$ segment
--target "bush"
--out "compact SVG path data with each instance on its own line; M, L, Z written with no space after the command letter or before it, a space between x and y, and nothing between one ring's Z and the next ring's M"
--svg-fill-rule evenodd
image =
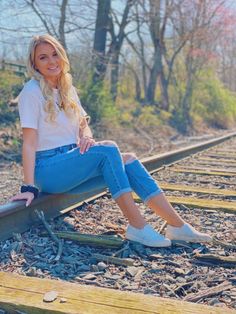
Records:
M100 82L96 84L93 84L91 78L86 85L82 86L80 95L81 101L83 106L86 111L91 117L92 122L94 123L98 122L102 120L113 120L119 113L113 101L108 89L104 83Z
M0 119L1 123L10 123L15 122L15 121L18 116L18 115L17 111L13 109L9 106L9 102L11 99L15 99L18 95L22 88L23 82L23 78L17 76L13 73L9 71L0 71Z
M171 116L171 114L165 111L161 110L156 111L156 108L153 106L145 106L141 108L141 111L138 118L138 124L139 122L142 126L146 127L150 126L151 127L159 126L167 123L169 120Z
M217 77L215 77L209 73L205 76L203 72L202 78L193 94L193 106L191 114L194 121L199 121L201 120L206 123L210 126L220 128L230 128L236 121L236 108L235 104L236 100L236 95L224 87ZM201 90L201 92L198 91Z
M8 103L10 99L15 98L19 93L22 88L23 80L24 79L17 76L13 73L8 71L0 71L0 105Z

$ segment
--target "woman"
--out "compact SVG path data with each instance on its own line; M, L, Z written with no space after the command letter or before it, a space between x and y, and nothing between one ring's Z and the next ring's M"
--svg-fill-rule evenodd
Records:
M167 247L171 245L171 240L184 240L194 242L207 242L212 240L209 235L198 232L181 218L169 203L161 189L138 160L134 154L120 154L117 144L111 141L95 142L85 117L86 113L80 103L69 73L69 62L65 50L57 40L49 35L34 36L29 47L28 62L28 71L32 79L26 83L19 97L19 111L23 135L23 163L24 183L21 187L21 193L13 197L11 201L25 199L27 207L37 195L39 191L51 193L62 193L74 191L83 184L104 180L116 202L129 222L125 238L153 247ZM146 223L132 197L132 189L137 193L144 202L168 223L165 237L154 230L151 226Z

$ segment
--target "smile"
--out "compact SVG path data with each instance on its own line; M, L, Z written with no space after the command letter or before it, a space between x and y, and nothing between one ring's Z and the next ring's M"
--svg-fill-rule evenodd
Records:
M58 66L52 68L48 68L48 70L54 70L58 69Z

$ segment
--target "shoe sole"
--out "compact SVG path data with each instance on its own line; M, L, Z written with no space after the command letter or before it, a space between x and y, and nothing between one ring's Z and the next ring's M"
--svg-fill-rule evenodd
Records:
M173 241L173 240L176 241L184 241L194 243L208 243L212 242L212 239L205 240L201 239L191 238L174 238L168 237L169 239Z
M142 244L149 247L160 247L158 248L166 247L170 247L171 245L171 241L170 243L166 242L168 243L153 244L153 245L146 243L148 242L142 241L142 243L139 239L135 238L131 238L133 239L126 237L127 240L139 243L140 244Z

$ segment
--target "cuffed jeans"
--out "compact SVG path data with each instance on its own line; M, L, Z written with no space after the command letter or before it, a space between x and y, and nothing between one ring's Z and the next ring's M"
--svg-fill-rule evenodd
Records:
M101 187L108 187L114 200L125 193L133 191L146 203L152 197L163 192L138 159L135 159L124 165L118 146L112 145L106 145L96 144L90 147L88 151L82 154L76 144L71 144L44 151L36 151L35 178L35 184L42 192L51 193L78 193L84 191L88 191L97 189Z

